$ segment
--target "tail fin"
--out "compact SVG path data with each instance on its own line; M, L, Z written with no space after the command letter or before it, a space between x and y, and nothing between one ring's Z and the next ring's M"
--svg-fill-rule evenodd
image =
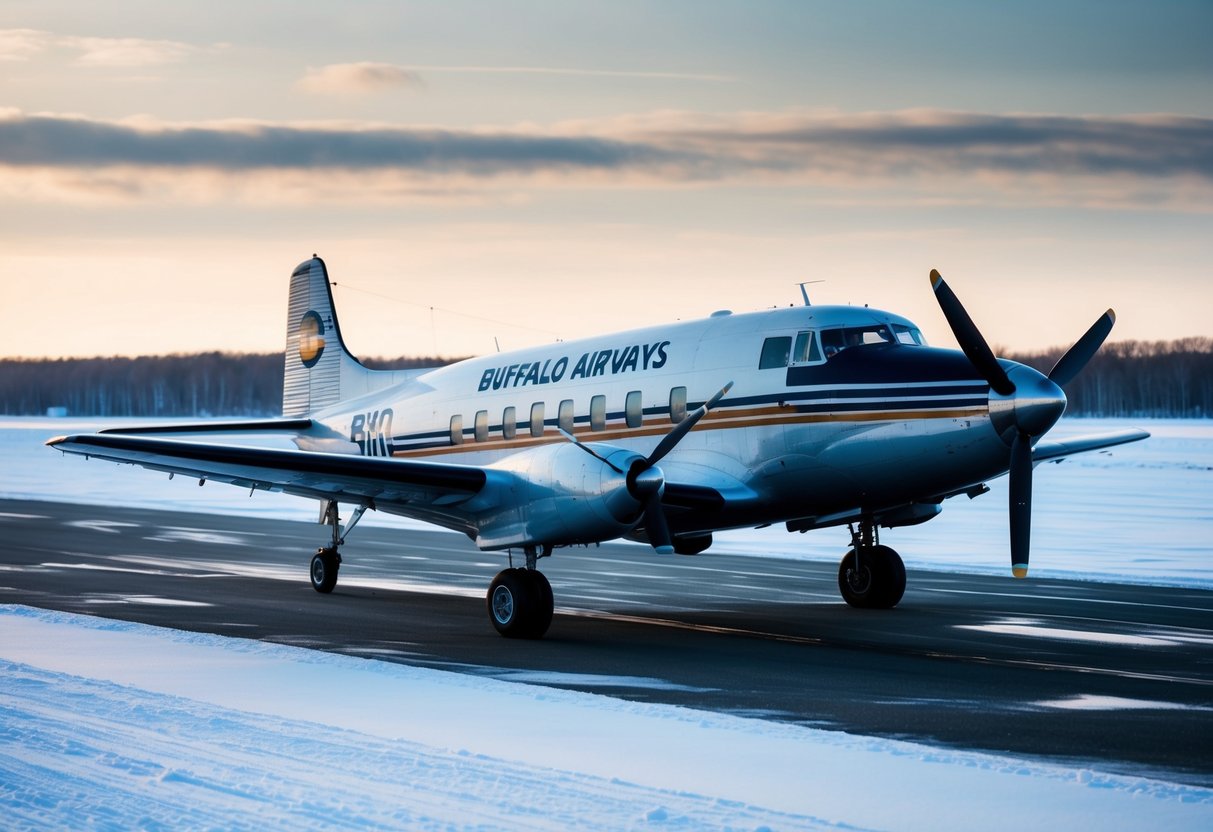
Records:
M296 417L310 414L348 398L377 390L405 380L417 372L375 371L364 367L347 349L342 339L326 267L319 257L314 256L295 268L291 275L284 366L283 417Z

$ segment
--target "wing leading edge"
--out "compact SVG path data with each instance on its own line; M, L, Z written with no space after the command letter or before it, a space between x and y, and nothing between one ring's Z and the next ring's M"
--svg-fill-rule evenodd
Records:
M1032 451L1032 462L1059 461L1073 455L1097 450L1146 439L1151 435L1146 431L1138 429L1126 430L1080 436L1064 439L1039 441Z
M56 437L46 444L61 451L242 486L246 488L279 491L298 496L372 505L453 502L472 497L482 491L487 479L485 471L475 467L438 463L372 458L351 455L191 442L117 433Z

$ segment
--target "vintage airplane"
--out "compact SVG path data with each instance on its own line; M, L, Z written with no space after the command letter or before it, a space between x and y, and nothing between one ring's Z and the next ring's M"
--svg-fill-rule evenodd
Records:
M592 544L621 537L648 542L659 553L699 554L711 544L713 531L783 523L790 532L849 524L852 546L841 561L838 582L844 600L856 607L889 608L899 603L905 589L905 567L895 550L879 544L878 529L921 523L935 517L948 497L986 493L985 480L1010 472L1010 559L1017 578L1028 572L1032 469L1036 463L1146 438L1145 431L1127 430L1057 442L1039 441L1066 409L1065 385L1088 363L1114 324L1109 309L1046 375L1021 364L996 358L952 291L934 270L931 288L963 351L930 348L911 320L870 308L804 305L743 314L715 313L708 318L500 353L421 371L373 371L358 363L343 344L325 263L315 256L291 274L282 419L114 430L52 439L47 443L60 451L319 500L333 537L311 560L311 584L322 594L335 588L344 538L368 509L413 517L465 533L484 550L522 550L526 568L507 568L495 576L485 598L491 623L504 636L539 638L553 619L553 592L536 563L559 547ZM239 445L230 436L290 434L298 450ZM343 529L338 514L339 502L356 507Z

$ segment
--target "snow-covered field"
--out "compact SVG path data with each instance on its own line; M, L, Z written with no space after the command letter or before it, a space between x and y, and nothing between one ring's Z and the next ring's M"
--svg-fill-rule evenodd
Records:
M877 739L670 706L648 704L261 643L13 606L0 606L0 828L207 828L802 829L1213 829L1213 791L1082 768ZM1140 422L1153 440L1036 469L1035 572L1213 587L1213 422ZM128 467L61 457L40 444L48 435L96 427L48 420L0 420L0 495L315 519L309 502L215 485L205 487ZM953 499L933 522L889 534L911 566L988 571L1005 569L1005 486L994 482L995 492L973 501ZM836 559L843 541L827 531L796 536L769 530L722 535L725 550ZM1081 422L1060 425L1054 436L1097 431L1125 423ZM1074 702L1041 702L1038 707L1074 707Z
M221 828L760 829L996 829L1205 830L1213 827L1213 791L1095 771L863 737L669 706L639 703L268 644L12 606L0 606L0 806L5 828Z

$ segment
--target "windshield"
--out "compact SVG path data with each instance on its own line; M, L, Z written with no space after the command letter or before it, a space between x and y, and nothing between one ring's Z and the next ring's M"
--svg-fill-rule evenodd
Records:
M902 324L872 324L860 326L823 330L821 334L822 347L827 358L849 347L873 344L890 343L909 345L924 345L925 343L919 330Z

